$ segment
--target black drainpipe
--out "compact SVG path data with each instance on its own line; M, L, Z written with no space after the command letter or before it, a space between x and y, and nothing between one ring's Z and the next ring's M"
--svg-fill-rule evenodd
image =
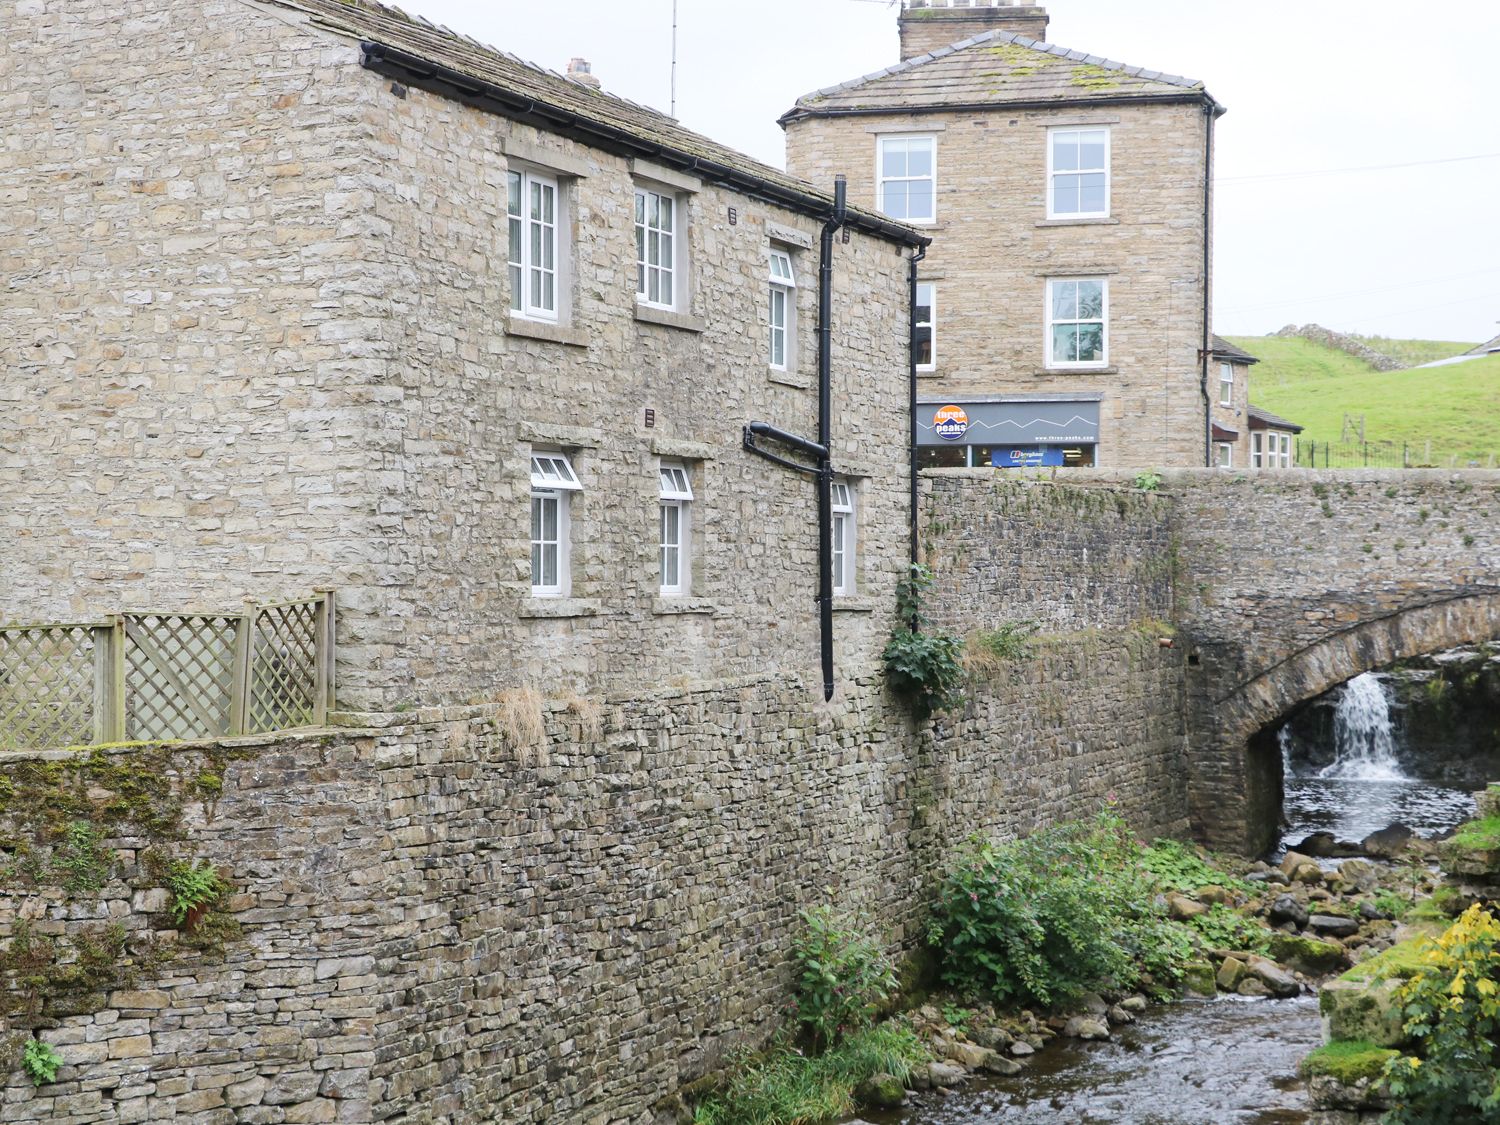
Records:
M1209 390L1209 371L1212 346L1211 333L1210 283L1211 269L1211 199L1213 140L1216 103L1210 98L1205 98L1204 107L1206 127L1205 150L1205 177L1203 203L1203 305L1202 313L1203 337L1200 353L1201 367L1200 388L1205 410L1205 467L1213 467L1212 402Z
M920 246L909 260L909 463L910 493L909 562L913 567L919 562L919 499L917 413L917 306L918 265L926 256L926 246ZM916 613L908 624L912 632L916 632L919 625Z
M831 330L834 232L846 222L847 177L839 173L835 180L833 213L822 227L819 270L818 380L819 390L817 444L823 449L818 459L817 487L818 495L819 571L818 594L821 640L821 662L825 702L832 699L834 688L834 666L832 606L831 490L833 472L831 453Z

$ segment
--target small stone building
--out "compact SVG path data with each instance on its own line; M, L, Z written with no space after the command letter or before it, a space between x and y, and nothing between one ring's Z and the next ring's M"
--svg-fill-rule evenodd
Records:
M1213 124L1224 111L1199 82L1045 43L1046 10L1001 0L906 0L899 17L901 60L877 72L803 96L782 118L789 170L820 181L836 169L849 169L852 198L933 235L933 246L920 266L919 442L926 465L1191 466L1209 462L1213 374L1209 369L1210 182Z
M834 176L817 189L602 90L586 73L554 74L377 4L316 0L146 0L136 5L22 3L9 18L0 57L0 246L13 281L0 295L5 408L0 414L3 621L71 621L128 606L223 609L330 586L338 591L339 704L357 710L482 699L510 686L597 693L817 664L817 519L811 480L746 453L741 428L755 419L816 436L816 250ZM867 612L904 572L908 515L907 433L908 291L904 258L926 239L858 208L835 250L832 425L844 545L836 587L839 658L879 649L887 623Z

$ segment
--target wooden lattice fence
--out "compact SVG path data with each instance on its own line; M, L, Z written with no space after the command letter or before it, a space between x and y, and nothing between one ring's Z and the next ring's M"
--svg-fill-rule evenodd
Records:
M0 626L0 749L41 748L132 740L183 740L277 731L324 724L333 699L333 593L323 591L309 599L261 605L248 604L242 612L211 614L152 612L119 613L94 622Z

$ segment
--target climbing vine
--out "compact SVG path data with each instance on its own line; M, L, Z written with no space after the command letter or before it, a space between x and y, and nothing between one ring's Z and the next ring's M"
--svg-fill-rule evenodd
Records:
M960 659L964 642L958 636L932 627L923 610L924 597L934 584L930 568L912 563L907 577L897 587L897 605L900 624L892 633L882 655L888 684L895 693L906 701L918 719L924 722L935 711L955 706L962 698L960 687L963 671Z

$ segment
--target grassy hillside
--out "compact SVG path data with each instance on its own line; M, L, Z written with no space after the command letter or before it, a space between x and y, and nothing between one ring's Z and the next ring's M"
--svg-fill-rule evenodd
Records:
M1258 406L1305 426L1304 439L1339 442L1345 413L1364 416L1366 440L1408 443L1419 459L1430 440L1433 463L1446 466L1455 455L1461 464L1474 459L1485 465L1492 452L1500 465L1500 355L1446 367L1381 373L1347 354L1297 338L1237 338L1231 342L1263 360L1251 370L1251 399Z

